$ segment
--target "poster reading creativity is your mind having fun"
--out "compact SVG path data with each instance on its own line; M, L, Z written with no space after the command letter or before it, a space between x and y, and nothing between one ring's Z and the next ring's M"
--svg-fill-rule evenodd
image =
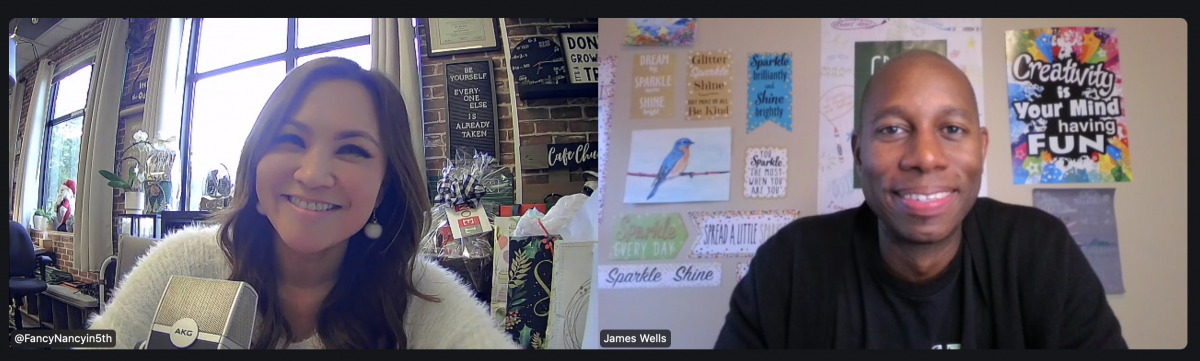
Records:
M1130 182L1132 178L1132 165L1126 124L1117 34L1114 28L1076 27L1013 30L1006 33L1007 75L1013 178L1014 184Z

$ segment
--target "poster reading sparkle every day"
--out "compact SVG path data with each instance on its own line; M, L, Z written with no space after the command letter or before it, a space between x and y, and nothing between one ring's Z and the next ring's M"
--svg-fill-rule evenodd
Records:
M855 173L850 139L855 126L858 101L856 97L872 74L892 58L905 51L916 49L930 50L945 56L965 73L971 84L977 99L984 100L982 54L983 41L981 19L977 18L824 18L821 22L820 86L818 140L818 215L861 206L864 198ZM985 170L979 196L987 196L987 175ZM986 124L981 110L979 120L981 124Z
M1114 28L1076 27L1015 30L1006 32L1008 94L1013 174L1013 184L1094 183L1127 182L1132 180L1131 158L1126 124L1117 35Z

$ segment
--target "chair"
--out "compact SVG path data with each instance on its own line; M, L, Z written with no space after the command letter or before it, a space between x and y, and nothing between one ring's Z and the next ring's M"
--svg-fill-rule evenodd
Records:
M44 280L36 278L36 271L39 262L49 261L47 256L35 257L33 242L25 227L20 223L10 220L9 257L9 300L12 311L11 317L17 329L23 329L23 318L18 309L23 306L25 297L37 295L45 291L48 286Z
M99 286L100 301L99 306L102 313L110 300L110 293L127 274L132 270L139 258L146 254L153 245L160 240L151 238L137 237L126 235L119 235L116 255L108 257L102 265Z

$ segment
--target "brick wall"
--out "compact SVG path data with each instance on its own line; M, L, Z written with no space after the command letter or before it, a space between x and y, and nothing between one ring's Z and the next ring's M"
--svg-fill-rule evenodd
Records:
M453 60L492 58L495 65L496 99L499 122L500 158L503 165L512 169L515 165L515 149L518 143L514 138L514 121L511 110L510 83L507 70L508 61L503 51L488 52L430 58L421 56L426 159L429 176L437 176L446 164L447 158L448 125L445 106L444 63ZM520 145L529 145L594 141L598 141L597 98L551 99L523 101L517 93L517 119L520 141ZM516 44L530 36L551 36L557 41L558 30L584 24L595 26L598 19L507 18L505 26L508 32L510 45ZM545 171L520 172L525 183L548 183L549 179ZM422 18L418 26L418 31L421 36L421 54L425 51L428 28Z
M517 117L518 131L521 145L535 145L598 141L598 97L522 100L518 92ZM558 34L560 30L582 25L592 27L597 26L597 18L507 18L506 23L510 44L516 45L530 36L547 36L559 41ZM546 170L525 170L522 174L524 184L549 184L549 176ZM574 182L582 179L578 171L572 177Z
M48 59L55 62L67 61L93 48L98 45L106 19L102 18L69 37L50 49L37 49L41 59ZM56 253L58 262L55 267L71 273L77 280L95 281L97 277L96 273L82 272L73 266L73 235L68 233L54 232L31 231L31 236L45 248ZM18 129L18 145L22 141L29 114L28 110L31 99L33 82L37 71L37 66L35 61L18 72L18 78L23 78L27 81L19 86L26 86L22 104L23 112ZM131 89L130 84L136 81L135 76L146 79L149 71L141 71L150 61L149 45L146 50L139 54L132 54L128 61L125 90ZM144 39L152 46L156 20L152 18L131 18L131 31L138 31L144 29ZM127 144L126 123L132 121L140 124L141 116L140 112L118 119L118 135L116 151L123 150L123 144ZM123 197L118 197L114 189L114 210L123 209ZM19 165L21 152L19 148L14 156ZM10 195L15 190L15 179L10 185ZM116 221L114 218L114 250L115 244ZM14 206L10 196L10 209Z
M428 58L424 56L427 47L428 27L425 19L420 19L417 30L420 36L420 42L423 112L425 135L425 158L428 176L439 176L442 169L446 166L448 157L447 146L449 141L446 103L445 70L444 64L450 61L491 58L493 62L496 91L496 110L499 121L497 134L500 142L499 161L511 170L515 163L513 124L510 108L510 92L507 70L508 62L502 50L497 51Z

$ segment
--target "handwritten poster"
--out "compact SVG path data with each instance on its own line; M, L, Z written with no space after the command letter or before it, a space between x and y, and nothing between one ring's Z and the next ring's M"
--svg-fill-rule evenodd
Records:
M1075 242L1080 248L1103 285L1106 294L1120 294L1125 292L1120 257L1114 201L1116 189L1033 189L1033 205L1062 219Z
M766 123L775 123L789 132L792 130L793 77L792 68L792 53L755 53L750 55L748 66L748 91L747 134L753 131Z
M692 120L720 119L729 117L731 108L732 88L732 55L730 50L716 50L712 51L689 51L688 86L688 93L687 100L688 110L687 119Z
M633 93L632 114L632 119L661 118L669 118L674 116L675 88L675 64L673 54L667 53L659 54L639 54L634 57Z
M786 194L788 157L786 148L764 147L753 147L746 150L746 164L744 188L744 198L783 198Z
M736 264L737 270L737 280L739 281L743 278L744 278L747 273L749 270L749 262L740 262Z
M1007 31L1006 35L1008 92L1013 178L1015 184L1093 183L1128 182L1132 179L1131 157L1126 123L1117 34L1114 28L1066 27Z
M681 215L677 213L666 213L664 214L644 214L624 215L613 225L613 243L609 260L633 260L674 259L689 236Z
M721 263L685 263L683 264L640 264L602 265L598 267L597 273L600 280L599 287L603 289L674 288L687 287L716 287L721 285Z
M780 229L798 218L800 211L790 210L781 211L734 211L712 212L690 212L689 214L695 223L698 233L690 258L717 258L752 257L759 246Z
M856 96L872 74L893 56L910 49L931 49L943 54L963 71L971 82L976 99L984 100L983 88L981 20L977 18L954 19L936 18L822 18L821 63L818 139L818 215L861 206L864 200L854 169L850 138L856 123ZM979 196L987 195L987 177L986 168ZM979 119L981 125L986 124L982 110Z

